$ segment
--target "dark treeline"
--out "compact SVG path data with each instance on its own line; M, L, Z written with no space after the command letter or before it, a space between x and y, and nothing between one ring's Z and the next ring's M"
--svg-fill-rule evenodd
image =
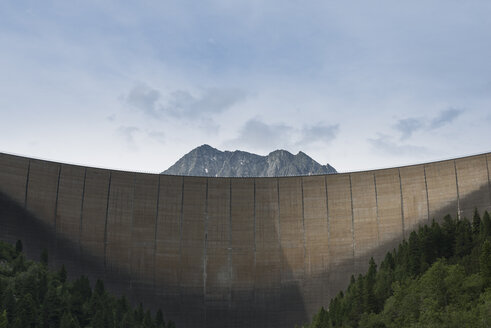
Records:
M67 272L63 266L57 273L48 269L48 255L46 251L42 253L40 263L26 260L22 250L22 244L19 240L15 246L0 241L0 328L14 327L19 328L35 327L50 328L67 328L90 327L96 328L119 327L172 328L176 326L170 321L165 324L162 311L158 311L153 317L149 310L145 311L141 304L134 309L123 296L119 299L107 293L101 280L97 280L92 290L88 277L82 276L74 281L67 281Z
M408 240L404 240L397 249L387 253L379 268L371 258L368 271L365 275L352 276L348 289L338 294L331 302L328 309L321 309L306 328L351 327L491 327L491 220L487 211L482 218L476 210L472 222L467 219L456 220L447 215L440 224L434 221L430 225L426 225L411 233Z

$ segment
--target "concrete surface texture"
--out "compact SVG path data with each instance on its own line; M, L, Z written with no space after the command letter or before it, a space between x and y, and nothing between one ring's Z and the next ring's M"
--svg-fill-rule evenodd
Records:
M51 266L58 267L64 262L72 276L87 275L93 280L102 277L109 289L118 294L126 294L134 303L141 302L153 309L159 308L180 327L292 327L308 320L339 291L347 286L350 276L366 270L370 256L380 261L386 253L418 226L447 214L470 218L475 208L482 212L491 209L489 170L490 154L397 168L343 174L277 178L213 178L173 176L116 171L69 165L0 153L1 238L13 242L22 238L27 254L37 258L44 247L49 250Z

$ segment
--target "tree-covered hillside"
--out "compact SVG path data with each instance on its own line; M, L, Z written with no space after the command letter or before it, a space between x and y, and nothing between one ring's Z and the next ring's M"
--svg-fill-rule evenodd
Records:
M90 327L97 328L118 327L171 328L175 327L171 320L166 324L160 309L154 318L149 311L145 311L141 305L135 309L130 305L124 297L118 299L106 292L102 281L98 280L92 290L88 278L83 276L74 281L67 281L67 272L63 266L58 272L50 271L47 266L48 260L48 253L42 252L41 263L26 260L22 250L22 244L19 240L15 246L0 241L0 328L12 327L19 328L39 327L46 328L67 328Z
M368 272L355 278L352 275L350 284L345 292L340 292L331 302L327 311L323 307L310 324L304 327L312 328L345 327L491 327L491 220L489 214L485 211L482 220L476 210L471 223L468 219L456 220L446 215L441 224L434 222L419 228L418 232L412 232L407 241L403 241L396 250L388 253L378 269L373 259L370 260Z

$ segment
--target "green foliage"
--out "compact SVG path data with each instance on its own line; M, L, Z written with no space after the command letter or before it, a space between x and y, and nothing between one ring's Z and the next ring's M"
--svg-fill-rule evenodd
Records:
M483 281L486 287L487 287L491 286L491 242L487 239L483 244L482 246L480 258L480 270Z
M7 312L8 311L4 310L3 311L0 315L0 328L7 328L8 326Z
M28 328L32 327L47 328L76 328L85 327L98 328L131 327L146 328L172 328L176 326L171 322L166 326L163 318L163 314L160 310L154 318L149 310L145 311L141 303L135 310L124 297L118 299L108 294L101 280L97 280L93 290L87 277L83 276L73 281L67 280L67 272L64 266L54 273L47 268L48 260L48 254L46 250L42 250L41 263L27 261L22 251L22 244L19 240L14 246L0 241L0 328Z
M22 240L17 240L15 247L16 254L17 253L21 253L23 250L23 245L21 241Z
M43 249L41 253L40 260L41 264L46 265L48 265L48 251L45 249Z
M433 220L432 225L426 225L411 233L408 240L404 240L397 249L387 253L378 270L374 259L370 259L367 274L352 278L346 292L341 292L332 299L328 309L321 308L307 328L335 327L491 327L491 221L488 211L481 218L476 210L471 223L465 218L461 220L455 220L448 215L443 218L441 225Z

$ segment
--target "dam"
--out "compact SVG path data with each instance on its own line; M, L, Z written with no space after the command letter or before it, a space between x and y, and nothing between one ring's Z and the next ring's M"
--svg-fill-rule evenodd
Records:
M366 271L370 256L379 261L414 229L446 214L471 218L476 207L480 212L491 209L491 189L489 171L491 153L423 164L360 172L313 176L265 178L211 178L138 173L79 166L0 153L0 239L12 242L21 239L28 257L38 258L43 248L48 249L51 267L58 268L63 262L71 276L87 275L93 280L101 277L109 290L153 309L161 308L166 319L174 320L179 327L289 327L306 322L338 292L347 286L351 275Z

